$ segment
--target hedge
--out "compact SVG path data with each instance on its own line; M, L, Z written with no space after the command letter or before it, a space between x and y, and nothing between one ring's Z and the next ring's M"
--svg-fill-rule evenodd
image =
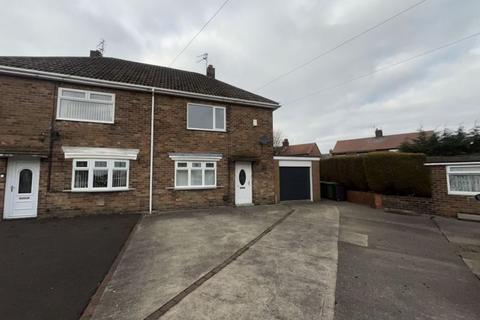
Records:
M357 157L351 157L341 156L343 157L334 158L336 161L337 177L337 181L347 187L353 190L364 191L368 191L369 189L365 173L364 162L363 157L355 156Z
M321 160L320 167L321 181L332 181L340 183L350 190L365 191L371 191L382 194L401 195L408 195L429 197L431 193L430 171L424 165L426 155L420 154L385 152L378 152L374 153L370 153L360 156L341 156Z
M367 178L367 182L370 189L376 193L398 195L431 196L431 181L429 169L424 166L425 160L425 155L421 154L401 153L383 152L381 153L371 153L364 157L365 174Z

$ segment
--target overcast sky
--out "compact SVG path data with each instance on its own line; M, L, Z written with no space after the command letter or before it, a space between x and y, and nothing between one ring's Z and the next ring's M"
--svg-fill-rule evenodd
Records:
M429 0L369 33L324 56L302 69L260 90L254 91L279 75L329 49L346 39L412 5L421 0L303 0L289 1L267 0L231 0L175 63L173 67L204 73L205 65L197 62L197 55L209 52L209 62L215 66L218 79L265 96L282 103L282 108L274 112L274 127L293 143L317 142L322 152L328 152L338 139L372 136L375 127L383 128L385 135L424 129L454 128L460 125L471 127L480 119L480 36L457 45L333 89L329 89L295 102L290 101L322 89L330 87L480 31L480 0ZM106 41L106 56L167 66L225 0L180 1L153 0L119 1L85 0L81 1L23 0L12 1L0 0L0 55L28 55L85 56L103 37Z

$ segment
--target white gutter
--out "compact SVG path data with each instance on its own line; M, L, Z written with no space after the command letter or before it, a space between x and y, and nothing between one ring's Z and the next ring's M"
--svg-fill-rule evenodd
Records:
M149 185L149 214L152 214L153 204L153 168L154 164L153 162L154 158L153 154L154 148L154 116L155 94L155 90L156 89L152 88L151 109L151 127L150 148L150 164Z
M298 157L292 156L274 156L274 160L281 160L300 161L320 161L320 157L306 157L296 156Z
M275 109L279 108L281 104L263 102L241 99L210 95L163 88L140 85L118 82L84 77L41 71L5 66L0 66L0 73L25 76L43 79L54 80L75 83L99 86L123 89L149 92L154 89L156 93L162 94L201 99L224 102Z
M423 165L428 166L443 166L460 165L479 165L480 163L480 162L476 161L472 161L468 162L446 162L430 163L426 163Z

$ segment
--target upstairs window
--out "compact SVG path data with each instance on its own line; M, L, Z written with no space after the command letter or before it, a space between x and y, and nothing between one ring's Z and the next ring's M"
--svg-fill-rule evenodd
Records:
M459 195L473 195L480 194L480 165L470 166L447 166L448 190L448 194Z
M226 132L226 111L225 107L220 107L197 104L188 104L187 109L187 129L196 130L217 131Z
M81 121L85 122L108 123L114 123L115 94L63 88L59 88L57 110L57 120Z

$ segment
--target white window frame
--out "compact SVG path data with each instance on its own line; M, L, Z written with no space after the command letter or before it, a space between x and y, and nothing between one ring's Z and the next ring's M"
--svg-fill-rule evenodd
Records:
M71 190L75 192L97 192L114 191L118 191L129 190L129 160L117 159L101 159L73 159L72 164L72 175ZM93 171L97 169L104 169L108 171L107 187L99 187L93 188ZM127 171L126 178L126 186L118 187L113 187L113 170L123 171ZM86 188L81 188L75 187L75 171L88 171L88 182ZM95 161L100 161L107 162L107 167L95 168ZM126 163L125 168L115 168L114 166L115 162L121 162ZM87 167L76 167L77 162L87 162Z
M456 175L454 174L465 175L480 175L480 165L473 165L465 164L463 165L454 165L446 166L446 174L448 193L450 195L455 195L474 196L480 193L480 192L476 191L457 191L451 190L450 185L450 175ZM451 168L461 168L463 167L477 167L479 171L451 171Z
M224 106L218 106L210 105L195 103L188 103L187 106L187 129L190 130L208 131L219 132L226 132L227 125L226 118L226 107ZM208 107L213 109L212 115L213 119L212 125L212 129L201 128L191 127L189 124L189 111L191 106L193 106ZM222 129L216 129L216 118L215 113L216 109L223 109L224 117L224 128Z
M59 87L58 90L57 105L56 120L74 121L81 122L99 123L108 124L114 124L115 118L115 94L111 93L94 91L83 90L68 88ZM90 102L106 104L112 104L112 121L107 121L91 120L70 118L60 117L60 103L63 98L70 100L86 102ZM81 92L85 93L86 98L63 97L63 90ZM91 94L107 95L112 97L112 102L108 103L104 100L96 100L90 98Z
M175 189L181 190L198 189L206 189L217 188L217 165L216 161L194 160L175 160L174 181ZM198 169L202 170L202 185L191 185L191 169L198 170ZM177 186L177 170L187 171L187 186ZM205 185L205 171L214 171L214 185ZM201 168L191 166L194 163L201 163ZM185 167L179 167L178 164L180 163L185 163L188 165ZM213 164L213 169L212 167L208 168L206 167L207 163Z

